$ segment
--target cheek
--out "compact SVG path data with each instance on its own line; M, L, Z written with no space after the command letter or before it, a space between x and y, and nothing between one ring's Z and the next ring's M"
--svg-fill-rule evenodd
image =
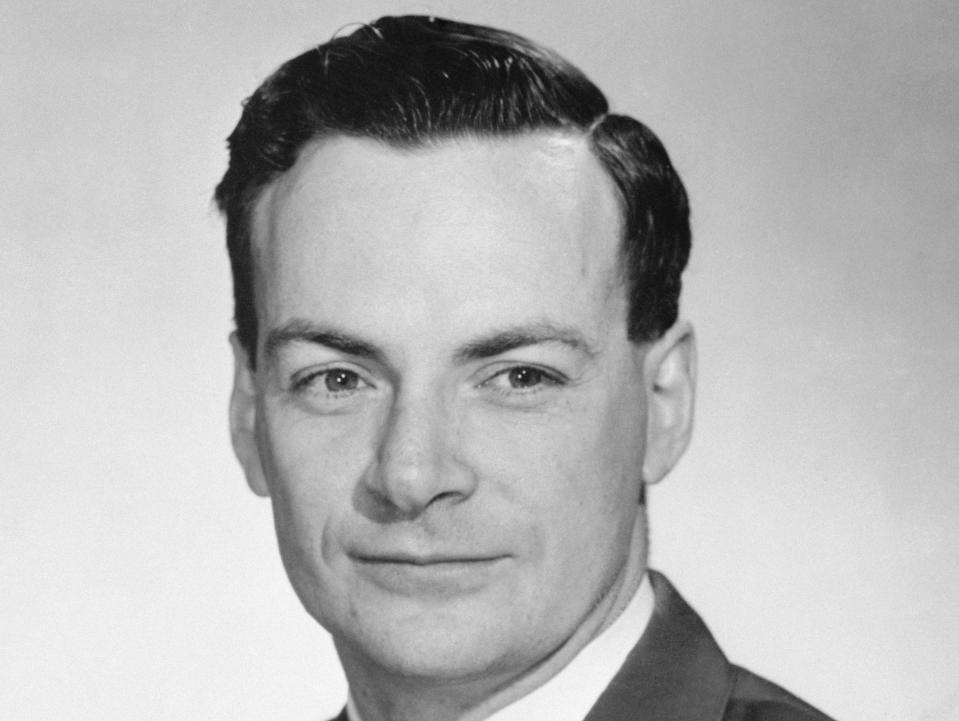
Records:
M268 407L257 417L264 421L257 424L258 448L273 489L304 496L336 490L350 482L349 477L362 469L369 463L371 444L370 439L375 433L375 420L372 412L333 416L313 416L277 401L274 408Z
M335 519L349 513L356 484L369 462L367 423L360 419L332 423L329 419L304 417L288 413L265 414L266 421L258 426L258 442L261 457L268 480L278 536L286 551L318 563L321 556L330 552L324 539Z
M502 530L513 537L521 562L516 585L510 588L510 606L523 615L527 633L538 642L548 638L552 644L574 627L599 601L622 575L629 562L634 523L638 515L639 472L632 467L636 459L619 424L604 421L602 414L571 413L561 417L487 422L472 426L469 447L484 450L471 459L476 464L483 464L480 475L488 493L509 510L510 528Z
M547 486L536 490L591 495L616 495L624 477L633 485L640 478L645 438L645 413L642 402L632 388L600 387L582 390L541 409L515 411L496 408L481 408L469 413L467 422L461 426L457 447L474 462L495 470L494 476L513 477L522 487L543 482Z
M642 414L630 412L630 408L587 398L577 405L572 403L551 412L522 414L491 411L474 414L464 428L459 444L462 453L468 454L467 463L481 470L478 474L491 492L506 500L534 525L549 546L568 546L587 543L592 547L604 539L613 543L628 532L636 513L639 498L643 445Z

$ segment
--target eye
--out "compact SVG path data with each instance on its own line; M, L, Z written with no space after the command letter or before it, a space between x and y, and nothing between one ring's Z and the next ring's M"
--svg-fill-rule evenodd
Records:
M308 371L292 379L292 388L295 392L303 394L335 396L348 395L372 386L358 372L342 367L335 367L330 369Z
M530 367L518 367L509 369L505 374L510 386L515 389L525 389L537 386L544 382L547 378L545 373L538 369Z
M564 385L564 379L560 374L532 366L511 366L496 373L480 384L501 394L508 395L527 394L536 392L550 387Z
M356 372L345 369L338 368L323 373L325 386L328 391L333 392L353 391L359 388L361 381L359 376Z

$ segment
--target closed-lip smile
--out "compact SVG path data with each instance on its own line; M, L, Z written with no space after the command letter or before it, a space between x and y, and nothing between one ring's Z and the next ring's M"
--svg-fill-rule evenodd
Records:
M394 594L411 597L434 596L447 597L476 591L488 585L496 576L507 555L479 555L438 553L414 554L392 552L384 554L357 554L353 557L360 576L381 589Z
M413 554L392 553L388 554L358 554L354 557L362 563L379 564L403 564L415 566L423 566L457 564L474 564L492 562L506 557L502 555L477 556L452 554Z

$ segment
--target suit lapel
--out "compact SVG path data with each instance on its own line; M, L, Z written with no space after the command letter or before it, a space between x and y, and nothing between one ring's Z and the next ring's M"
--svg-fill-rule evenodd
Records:
M600 697L584 721L714 721L721 718L731 692L734 679L733 670L701 620L660 573L649 571L656 598L655 610L646 630L609 686Z

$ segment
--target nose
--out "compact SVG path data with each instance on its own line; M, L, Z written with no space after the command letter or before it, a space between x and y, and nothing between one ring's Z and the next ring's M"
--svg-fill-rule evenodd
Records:
M438 502L456 503L469 497L475 490L476 478L472 471L456 458L457 430L448 402L436 393L421 392L398 396L391 409L382 429L374 467L368 475L367 484L371 492L394 513L406 518L416 517L428 507Z

